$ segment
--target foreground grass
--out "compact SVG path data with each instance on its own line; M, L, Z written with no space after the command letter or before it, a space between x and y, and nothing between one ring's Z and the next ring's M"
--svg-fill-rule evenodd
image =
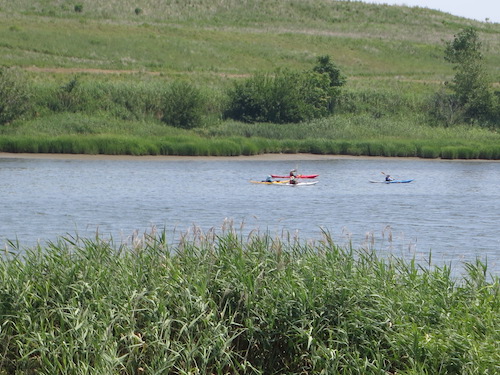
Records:
M486 266L479 262L466 265L467 273L459 280L450 277L450 268L426 269L399 259L378 259L374 253L336 247L326 233L323 240L313 244L290 238L275 238L257 233L244 237L229 228L220 234L195 232L181 237L177 245L171 245L165 233L134 238L129 245L117 245L102 239L61 238L59 242L25 251L24 257L14 255L19 249L13 244L12 253L0 257L0 374L284 374L493 374L499 371L500 284L498 278L488 278Z

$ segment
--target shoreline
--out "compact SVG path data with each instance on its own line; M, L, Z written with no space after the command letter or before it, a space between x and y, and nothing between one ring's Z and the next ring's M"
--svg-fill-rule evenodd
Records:
M0 159L31 159L54 160L74 160L119 161L170 161L174 162L181 161L279 161L336 160L340 159L361 160L374 160L378 159L383 160L414 160L437 161L486 162L500 162L500 160L478 159L444 159L438 158L432 159L413 157L400 157L370 156L309 154L303 153L292 154L278 153L270 153L246 156L242 155L236 156L190 156L168 155L146 155L142 156L126 155L84 154L56 154L34 153L14 153L0 152Z
M0 152L0 159L43 159L66 160L122 160L145 161L283 161L323 160L338 159L373 159L377 158L386 159L392 159L388 157L359 156L343 155L325 155L300 153L296 154L274 153L270 153L246 156L245 155L233 156L191 156L169 155L146 155L142 156L126 155L87 154L55 154L33 153L12 153ZM407 158L410 159L420 159L418 158ZM393 158L397 160L402 158Z

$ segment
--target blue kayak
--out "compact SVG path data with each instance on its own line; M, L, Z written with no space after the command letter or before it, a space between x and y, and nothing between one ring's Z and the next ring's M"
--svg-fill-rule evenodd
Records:
M407 180L400 180L384 181L376 181L370 180L371 183L384 183L388 184L397 183L409 183L415 180L413 179L409 179Z

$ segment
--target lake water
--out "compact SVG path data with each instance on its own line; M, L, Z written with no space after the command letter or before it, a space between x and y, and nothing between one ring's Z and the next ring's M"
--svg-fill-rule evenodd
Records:
M128 241L132 235L150 232L155 227L174 236L196 228L219 231L229 221L244 234L256 230L278 236L289 234L308 241L320 239L322 231L330 233L336 243L343 246L352 243L354 247L370 247L381 253L414 258L425 264L432 258L432 264L460 267L463 261L474 262L477 257L487 262L489 273L500 276L500 162L491 161L453 161L383 158L315 158L294 156L287 160L262 160L255 158L178 160L137 158L124 160L74 159L7 158L0 155L0 244L6 249L9 240L17 240L25 247L54 240L63 235L95 236L97 231L103 236L112 237L115 242ZM248 183L252 179L261 180L269 174L287 174L293 167L305 174L320 174L317 185L304 187L272 186ZM370 183L369 180L384 180L381 171L402 179L413 178L414 182L407 184Z

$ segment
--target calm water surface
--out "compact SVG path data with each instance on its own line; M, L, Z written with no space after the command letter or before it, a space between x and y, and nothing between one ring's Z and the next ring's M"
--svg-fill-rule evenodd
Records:
M370 247L381 253L391 253L399 256L414 257L421 263L447 264L459 267L462 261L487 260L490 273L500 275L500 163L481 161L446 161L403 159L333 159L288 161L230 160L199 160L191 161L153 160L73 160L0 158L0 243L4 249L9 240L17 240L24 246L32 246L38 242L53 241L63 235L95 236L96 231L117 241L128 241L134 233L150 232L153 227L180 234L197 227L205 231L212 229L220 230L227 218L245 233L256 230L278 236L288 232L304 240L320 239L322 231L328 231L337 244ZM306 187L271 186L248 183L252 179L262 180L269 174L287 174L291 168L298 168L302 174L320 173L318 185ZM373 184L369 180L383 180L382 171L399 179L415 178L411 184Z

